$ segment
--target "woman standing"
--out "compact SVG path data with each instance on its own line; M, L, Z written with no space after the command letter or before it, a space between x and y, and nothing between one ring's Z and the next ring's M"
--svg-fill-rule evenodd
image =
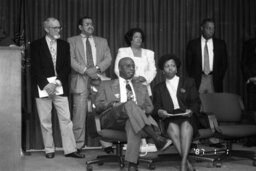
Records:
M117 56L115 62L115 73L118 77L119 76L119 72L118 65L119 60L125 57L130 57L134 60L135 64L135 74L133 80L133 81L138 82L140 82L146 85L148 90L149 96L152 96L151 88L150 87L150 83L152 82L156 75L156 69L154 57L154 52L151 50L142 48L142 44L145 40L145 35L143 31L139 28L131 28L125 35L125 40L129 47L127 47L119 48Z

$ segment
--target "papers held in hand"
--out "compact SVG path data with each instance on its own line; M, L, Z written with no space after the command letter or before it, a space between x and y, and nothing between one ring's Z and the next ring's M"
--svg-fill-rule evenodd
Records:
M186 110L186 111L179 109L175 110L174 110L172 114L168 113L169 116L186 116L190 114L192 112L190 110Z
M37 86L38 88L39 98L48 97L49 96L47 92L45 91L47 90L41 90L39 87L40 86ZM63 93L63 87L61 86L57 86L56 89L56 95L62 95ZM48 77L47 79L49 83L55 83L56 77L56 76L52 77Z

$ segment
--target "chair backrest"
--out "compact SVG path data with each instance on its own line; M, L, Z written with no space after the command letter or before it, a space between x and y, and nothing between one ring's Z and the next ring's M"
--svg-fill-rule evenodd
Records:
M213 113L216 117L218 121L223 122L237 122L241 120L242 114L243 104L241 100L240 96L230 93L209 93L207 94L200 94L200 97L202 105L202 111L205 112Z

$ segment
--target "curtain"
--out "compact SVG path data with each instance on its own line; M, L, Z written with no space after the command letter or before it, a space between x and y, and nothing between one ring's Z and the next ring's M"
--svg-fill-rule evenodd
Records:
M0 5L0 25L9 31L10 35L14 36L20 22L19 15L20 8L23 8L25 14L24 23L26 42L30 42L43 36L42 21L50 16L58 18L63 26L62 37L64 39L79 34L77 24L79 18L83 16L90 16L94 19L96 27L95 35L107 38L113 58L113 62L107 73L110 77L115 78L114 71L114 60L116 56L118 48L125 46L124 35L131 27L139 27L143 29L146 35L146 40L143 47L154 51L156 63L161 55L168 53L175 53L181 60L183 65L185 61L185 52L188 41L200 36L200 22L207 17L211 17L215 19L215 36L226 41L228 52L228 66L224 84L224 91L235 93L245 96L245 90L240 68L242 45L244 41L255 36L256 22L256 1L252 0L21 0L17 1L13 0L1 0ZM30 138L29 143L31 148L42 148L42 141L40 133L40 129L37 115L33 106L30 116L30 127L29 132ZM164 78L159 71L151 86L155 85ZM58 131L56 131L55 138L58 143L60 139ZM181 66L181 74L185 74L185 65ZM23 6L20 5L20 1L24 2ZM58 124L54 129L58 129ZM30 54L27 54L28 59ZM57 122L55 117L54 122Z

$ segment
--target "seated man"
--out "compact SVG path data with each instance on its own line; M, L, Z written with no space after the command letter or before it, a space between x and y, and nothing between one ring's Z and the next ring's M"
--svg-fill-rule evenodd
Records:
M153 109L153 106L148 94L146 86L145 86L140 83L134 83L130 81L134 75L135 71L135 65L133 59L126 57L121 59L118 65L120 74L119 79L102 82L95 100L96 110L97 112L101 113L100 116L101 127L104 129L118 129L116 130L125 129L127 136L127 148L125 156L125 160L129 162L128 167L129 171L133 170L137 170L137 162L139 154L140 145L142 133L152 138L158 150L164 150L173 142L164 138L159 135L154 131L153 127L158 129L158 125L155 121L150 115Z

